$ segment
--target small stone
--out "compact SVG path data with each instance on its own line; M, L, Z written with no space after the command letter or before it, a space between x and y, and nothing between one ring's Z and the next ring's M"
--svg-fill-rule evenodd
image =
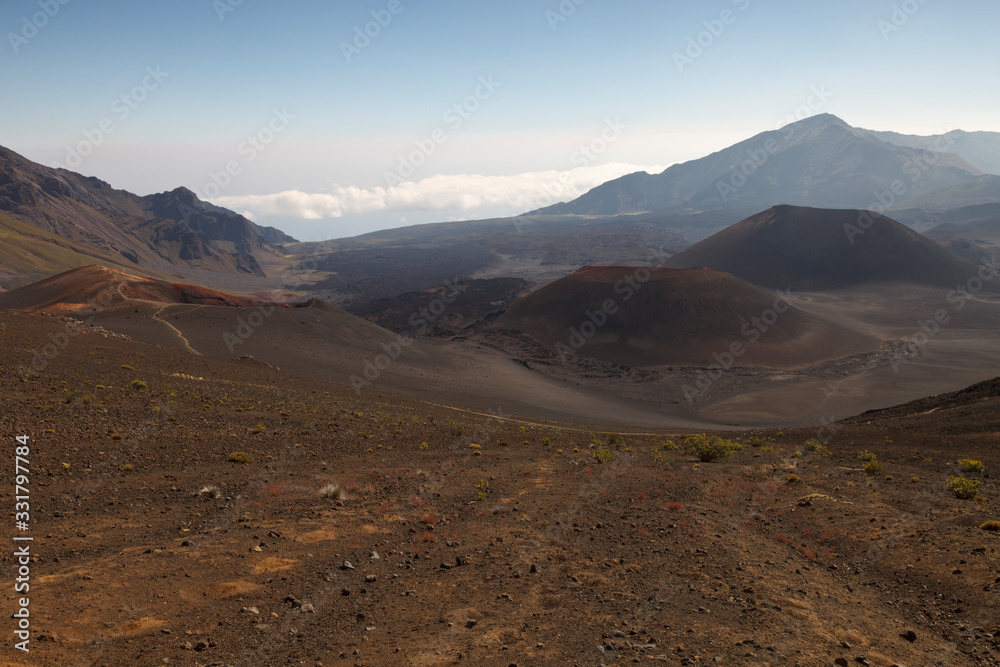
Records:
M184 540L181 544L182 547L189 547L193 546L193 542L190 540Z
M251 551L256 552L262 552L262 549L259 545L257 546L252 547Z
M470 629L475 627L477 625L478 621L473 619L470 619L466 621L465 627Z
M370 575L366 575L365 580L366 583L372 583L377 581L377 576L372 574L368 574Z
M915 641L917 637L916 633L912 630L908 630L900 634L901 637L911 643Z
M456 565L459 566L463 566L468 564L469 560L468 561L468 556L457 556L456 559Z
M302 613L315 613L314 605L307 603L302 605L300 609Z
M353 570L356 568L348 561L343 561L345 562L341 565L340 569L345 571L349 570Z
M847 667L849 663L848 663L847 659L843 658L844 657L839 657L834 660L835 664L841 667Z
M531 564L529 570L530 573L538 573L539 569L537 565L535 564Z

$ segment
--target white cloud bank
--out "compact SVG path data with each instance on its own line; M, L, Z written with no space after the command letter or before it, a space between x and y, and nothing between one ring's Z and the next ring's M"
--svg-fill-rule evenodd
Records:
M211 203L236 211L254 220L279 219L317 220L388 211L469 211L489 207L506 207L517 212L523 212L570 200L605 182L636 171L661 172L664 166L609 163L602 165L580 167L564 171L555 170L524 173L511 176L488 176L475 174L438 175L415 182L405 182L389 187L362 188L351 186L334 186L329 192L311 193L293 190L267 195L223 196L211 199Z

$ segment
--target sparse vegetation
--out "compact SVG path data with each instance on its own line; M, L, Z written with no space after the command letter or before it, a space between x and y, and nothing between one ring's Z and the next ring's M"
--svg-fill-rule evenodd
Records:
M765 442L762 437L757 436L749 438L748 443L751 447L756 448L763 446Z
M870 451L866 450L859 453L858 458L865 461L873 462L877 460L877 455Z
M981 461L967 458L958 461L958 464L961 471L967 473L985 473L985 466Z
M977 497L980 491L982 483L978 480L972 480L959 476L950 476L947 481L947 488L956 498L963 499L971 499Z
M612 461L614 456L609 448L601 446L594 451L592 455L595 461L600 464Z
M883 464L875 459L870 459L864 464L863 469L866 475L873 476L881 473L884 469Z
M551 439L547 437L544 437L541 442L542 446L548 447L551 446Z
M346 493L343 487L337 483L329 483L320 488L319 495L323 497L341 501L346 500Z
M489 482L485 480L479 480L481 481L474 486L478 491L476 499L479 501L485 500L487 492L489 488Z
M141 380L133 380L130 386L135 390L140 391L145 391L148 387L147 383Z
M994 520L989 520L980 525L979 528L982 530L994 532L1000 531L1000 521Z
M121 368L125 370L131 371L135 370L134 367L128 364L123 364L122 363Z
M685 455L698 457L700 461L706 462L729 459L735 451L740 451L744 448L739 443L724 439L718 436L695 435L686 438L684 451Z
M227 460L230 462L242 464L250 464L254 462L254 460L252 456L244 452L233 452L228 455Z

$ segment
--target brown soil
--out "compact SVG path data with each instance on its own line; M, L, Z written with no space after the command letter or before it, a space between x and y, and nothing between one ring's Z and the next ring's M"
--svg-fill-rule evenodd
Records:
M994 473L1000 465L996 391L987 387L818 429L736 433L746 447L727 462L701 463L677 450L657 449L673 432L607 434L608 427L537 422L498 409L480 414L291 377L252 360L219 360L131 341L87 327L35 377L0 375L1 424L12 468L16 435L30 436L31 548L32 652L25 656L6 643L3 655L13 665L415 665L665 664L796 665L999 665L1000 638L993 587L1000 581L997 535L977 528L1000 513ZM0 364L13 370L66 327L65 318L0 312ZM943 487L958 458L982 460L983 500L958 500ZM886 468L866 476L858 452L872 450ZM320 496L319 489L334 481L344 489L344 500ZM597 462L595 436L612 452L613 460ZM804 445L814 436L824 440L829 457ZM252 455L253 464L226 461L237 450ZM15 558L8 552L2 560L12 573Z

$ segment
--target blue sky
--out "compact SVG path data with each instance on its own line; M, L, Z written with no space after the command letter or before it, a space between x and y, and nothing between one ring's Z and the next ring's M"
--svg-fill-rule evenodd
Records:
M7 0L1 13L0 77L7 95L0 143L46 165L65 165L142 195L182 186L304 239L330 238L401 224L513 214L580 193L603 181L637 169L655 170L709 153L806 113L830 112L859 127L926 134L956 129L1000 131L996 27L1000 9L995 1L848 0L836 3L747 0L687 1L527 0L397 0L271 3L260 0L177 0L167 3L60 0ZM354 40L367 27L371 37Z

